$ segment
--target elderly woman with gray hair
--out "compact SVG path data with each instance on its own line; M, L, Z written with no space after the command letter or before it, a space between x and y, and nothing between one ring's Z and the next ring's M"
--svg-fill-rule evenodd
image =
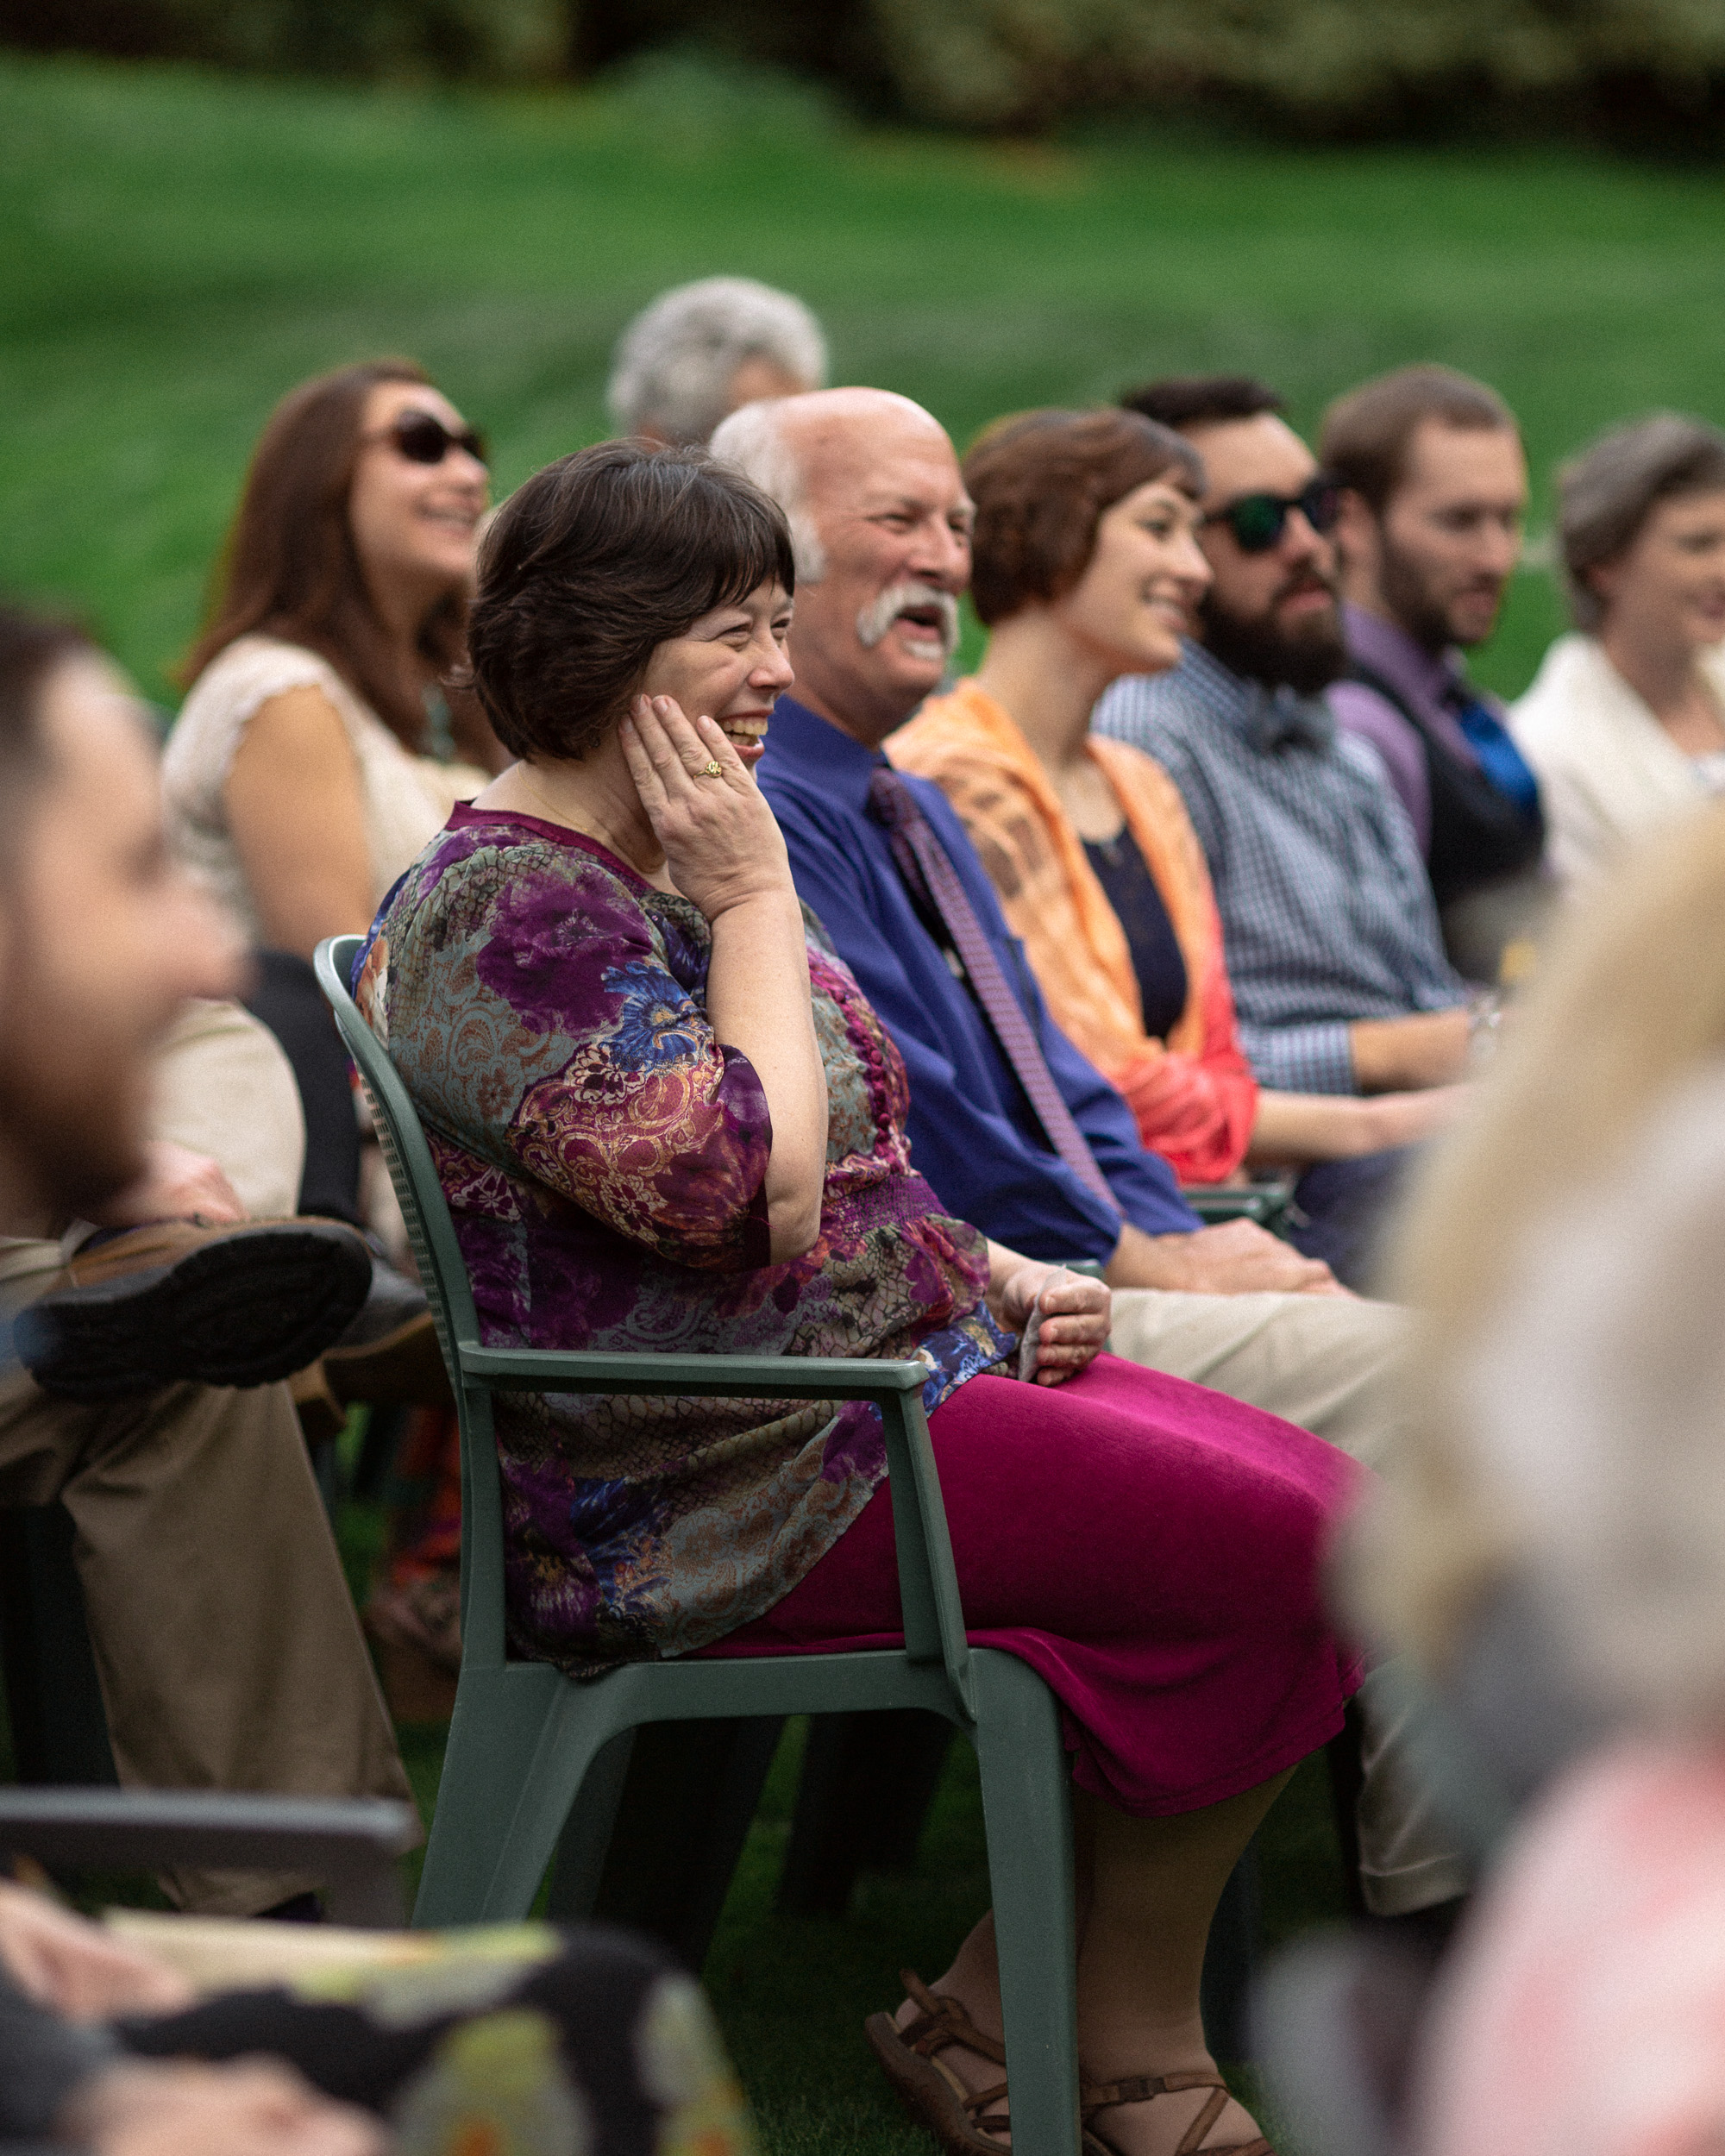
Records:
M615 349L607 399L619 431L657 445L704 445L722 420L747 403L819 389L825 385L828 361L825 339L819 322L802 300L751 279L714 276L663 292L626 326Z
M1552 867L1571 887L1592 880L1622 845L1725 791L1725 431L1690 417L1661 413L1610 432L1559 472L1559 534L1575 632L1552 644L1532 686L1511 711L1512 732L1541 782Z

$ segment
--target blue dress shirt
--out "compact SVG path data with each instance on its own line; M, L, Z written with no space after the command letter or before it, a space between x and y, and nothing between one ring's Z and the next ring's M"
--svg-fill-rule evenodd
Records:
M885 828L868 811L871 772L886 760L786 696L778 699L758 777L787 839L795 883L893 1036L908 1067L911 1098L908 1127L914 1163L950 1211L1007 1245L1043 1260L1107 1259L1118 1242L1120 1221L1055 1153L982 1010L905 887ZM1126 1220L1150 1234L1189 1232L1201 1225L1182 1200L1168 1164L1142 1148L1129 1106L1047 1017L1031 973L962 824L934 784L907 777L1033 1027L1055 1081Z
M1181 666L1168 674L1119 680L1100 699L1092 721L1098 732L1135 745L1164 766L1180 790L1205 856L1218 902L1242 1046L1264 1087L1339 1094L1356 1091L1349 1025L1464 1004L1469 991L1444 954L1434 899L1413 829L1372 746L1339 730L1326 703L1241 680L1197 644L1187 643Z

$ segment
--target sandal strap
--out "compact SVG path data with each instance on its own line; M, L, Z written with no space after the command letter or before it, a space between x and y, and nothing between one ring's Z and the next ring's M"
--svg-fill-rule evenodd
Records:
M1164 2093L1178 2093L1202 2086L1226 2092L1226 2083L1218 2072L1189 2069L1163 2076L1134 2076L1101 2084L1085 2078L1081 2088L1081 2103L1086 2121L1095 2112L1127 2103L1151 2100Z
M1231 2096L1220 2074L1191 2069L1160 2076L1131 2076L1104 2084L1084 2079L1081 2090L1081 2117L1088 2135L1104 2149L1113 2149L1105 2136L1089 2132L1095 2114L1123 2104L1151 2100L1162 2095L1208 2087L1212 2092L1178 2143L1175 2156L1274 2156L1270 2143L1260 2135L1249 2143L1227 2145L1206 2151L1201 2147L1206 2137L1226 2109Z
M906 1994L920 2010L917 2017L897 2031L901 2041L926 2059L941 2050L957 2045L971 2051L1004 2068L1007 2063L1004 2046L976 2028L959 2002L949 1996L934 1994L913 1971L900 1971ZM969 2101L983 2105L1007 2092L1004 2081Z

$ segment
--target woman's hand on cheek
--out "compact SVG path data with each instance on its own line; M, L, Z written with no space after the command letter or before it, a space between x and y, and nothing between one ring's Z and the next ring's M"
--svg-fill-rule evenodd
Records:
M787 849L769 806L723 730L708 716L687 717L673 699L642 697L622 723L620 739L643 807L663 849L674 886L712 922L736 906L764 898L794 899Z
M1037 1343L1035 1382L1055 1385L1081 1372L1106 1346L1111 1326L1111 1293L1103 1282L1038 1262L1028 1261L1008 1274L988 1300L999 1322L1021 1333L1034 1313L1040 1312L1041 1320Z

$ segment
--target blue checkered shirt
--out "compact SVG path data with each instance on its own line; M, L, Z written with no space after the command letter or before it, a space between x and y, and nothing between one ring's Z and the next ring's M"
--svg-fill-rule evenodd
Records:
M1179 787L1208 861L1220 912L1242 1044L1262 1084L1283 1090L1346 1094L1356 1089L1347 1028L1352 1021L1444 1009L1466 1001L1467 987L1445 958L1435 906L1413 830L1373 748L1339 730L1326 703L1242 680L1191 642L1179 667L1168 674L1122 678L1103 694L1094 718L1097 730L1139 748L1160 762Z

